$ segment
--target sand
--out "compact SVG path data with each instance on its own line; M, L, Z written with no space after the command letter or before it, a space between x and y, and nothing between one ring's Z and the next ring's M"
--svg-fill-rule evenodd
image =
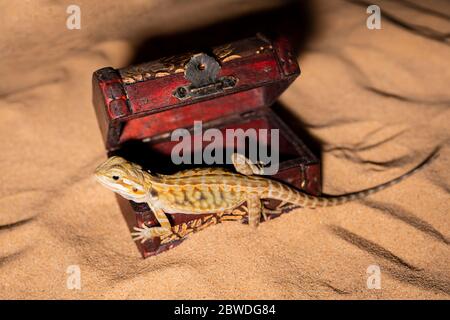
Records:
M179 247L156 257L143 260L130 236L115 195L95 182L92 175L94 168L105 159L105 152L91 102L91 73L102 66L122 67L132 62L140 40L204 26L211 23L278 6L283 1L246 1L245 5L232 1L196 1L195 5L177 1L111 1L107 3L77 0L82 9L82 30L66 30L66 4L54 1L24 2L3 2L0 6L0 146L0 299L44 298L97 299L388 299L408 298L429 299L450 298L449 140L450 108L450 49L447 35L450 31L450 3L443 1L378 1L382 11L382 30L367 30L366 25L366 3L327 0L315 2L307 13L314 26L310 36L299 44L302 74L279 100L283 106L321 146L324 191L333 194L360 190L391 179L413 167L438 145L443 146L440 156L430 167L398 185L363 201L337 207L312 210L301 209L264 224L254 231L238 223L229 223L210 228L192 236ZM367 268L375 264L381 269L381 289L367 289ZM67 283L72 264L80 267L81 290L68 290Z

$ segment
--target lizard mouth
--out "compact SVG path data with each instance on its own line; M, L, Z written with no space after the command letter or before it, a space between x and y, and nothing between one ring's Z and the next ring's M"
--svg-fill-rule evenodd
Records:
M123 186L121 189L118 184L112 183L109 179L105 177L100 175L95 175L96 179L100 184L109 189L115 192L122 192L126 190L123 190Z

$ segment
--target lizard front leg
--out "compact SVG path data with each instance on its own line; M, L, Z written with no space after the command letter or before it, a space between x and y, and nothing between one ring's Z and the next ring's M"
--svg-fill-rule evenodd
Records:
M155 208L150 202L148 204L160 226L161 227L149 227L144 224L143 227L133 227L136 232L132 232L133 240L138 241L136 240L141 240L141 244L142 243L149 239L157 237L161 237L173 233L172 228L167 216L163 210L159 208Z

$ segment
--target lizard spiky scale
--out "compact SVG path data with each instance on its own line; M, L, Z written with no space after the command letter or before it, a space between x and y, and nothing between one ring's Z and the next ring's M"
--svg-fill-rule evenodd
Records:
M433 153L414 169L393 180L372 188L344 195L321 197L312 196L290 187L280 182L260 176L263 172L263 168L238 154L231 156L237 173L218 168L206 168L187 170L171 175L154 175L145 171L139 166L119 157L111 157L97 168L95 174L99 182L108 188L128 199L137 202L146 202L154 214L160 226L136 228L133 234L136 240L144 241L149 238L165 236L172 233L172 227L165 213L174 213L195 214L230 211L247 202L247 208L249 225L256 227L264 211L261 199L276 199L296 206L312 208L340 205L349 201L360 199L385 189L402 181L427 165L439 153L437 148Z

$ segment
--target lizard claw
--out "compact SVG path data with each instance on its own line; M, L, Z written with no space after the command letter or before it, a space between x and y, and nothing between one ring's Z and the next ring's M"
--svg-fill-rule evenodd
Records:
M137 232L132 232L131 234L133 238L134 241L142 240L139 242L143 243L148 240L152 238L160 237L167 234L172 232L160 227L148 227L144 223L142 227L136 227L132 228Z
M137 232L132 232L131 234L133 238L134 241L142 240L139 242L143 243L147 240L153 237L150 231L150 228L145 225L144 224L142 228L138 227L134 227L133 229Z

